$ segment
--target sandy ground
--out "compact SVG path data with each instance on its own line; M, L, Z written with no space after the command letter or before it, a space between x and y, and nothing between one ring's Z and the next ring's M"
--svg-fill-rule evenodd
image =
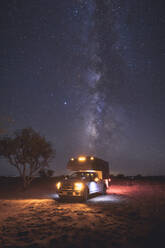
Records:
M73 202L57 202L55 194L45 194L39 199L0 199L0 247L39 247L43 248L50 247L54 248L73 247L112 247L135 248L146 247L164 247L165 227L165 184L146 184L122 185L112 185L107 191L107 196L98 196L87 201L87 203Z

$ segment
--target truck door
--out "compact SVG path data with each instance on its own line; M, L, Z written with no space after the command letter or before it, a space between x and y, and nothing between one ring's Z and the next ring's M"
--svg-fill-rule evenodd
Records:
M98 177L97 173L91 173L90 176L90 193L94 193L101 192L102 191L102 187L100 179Z

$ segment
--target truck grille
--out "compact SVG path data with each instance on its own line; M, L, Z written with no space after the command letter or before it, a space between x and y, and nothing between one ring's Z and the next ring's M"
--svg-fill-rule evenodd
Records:
M70 183L65 183L64 185L63 183L62 190L73 190L73 185Z

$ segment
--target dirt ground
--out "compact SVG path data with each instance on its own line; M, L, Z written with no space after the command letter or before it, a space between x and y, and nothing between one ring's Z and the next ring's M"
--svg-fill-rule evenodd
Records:
M91 199L86 203L74 202L58 202L56 198L58 196L52 192L46 192L36 197L32 197L32 193L27 194L17 197L16 195L9 199L0 198L0 248L10 247L14 248L19 247L25 247L58 248L69 247L73 248L80 247L109 247L125 248L158 247L156 248L164 247L165 227L165 183L145 183L119 184L112 185L107 191L107 195L103 196L98 196Z

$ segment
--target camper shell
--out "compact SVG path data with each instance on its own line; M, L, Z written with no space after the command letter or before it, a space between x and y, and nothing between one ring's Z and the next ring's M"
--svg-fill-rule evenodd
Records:
M91 156L84 157L79 156L81 157L76 158L72 158L68 161L67 165L67 169L71 171L101 171L102 173L102 179L106 179L109 178L109 163L99 158ZM85 160L80 160L83 158L85 158Z

